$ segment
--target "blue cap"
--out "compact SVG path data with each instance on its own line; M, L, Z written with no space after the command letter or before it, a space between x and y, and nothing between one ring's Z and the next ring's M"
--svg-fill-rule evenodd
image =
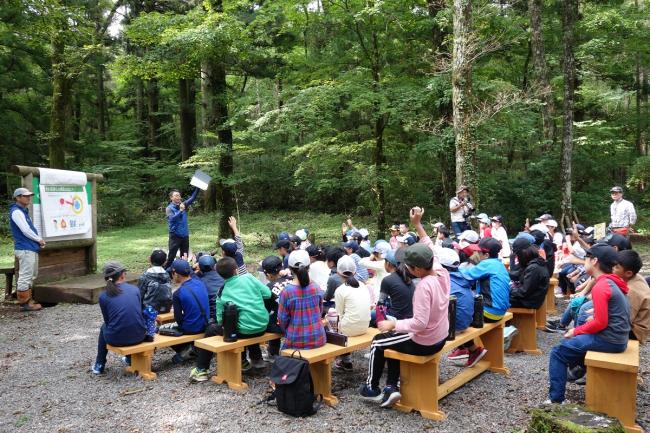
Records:
M237 242L232 239L228 239L220 241L220 245L222 249L227 255L232 256L237 252Z
M407 245L410 246L415 244L416 243L416 239L412 236L408 236L406 240Z
M290 238L290 236L288 232L284 231L284 232L279 233L278 238L277 236L278 241L283 240L289 240Z
M188 276L191 274L191 268L190 264L186 261L181 259L175 259L172 264L171 266L171 270L181 275Z
M352 249L353 253L354 252L358 251L359 245L356 241L352 240L348 241L349 242L344 243L344 248L348 248Z
M208 254L204 255L203 255L198 259L199 269L203 272L208 272L214 270L214 266L216 265L216 261L215 258Z
M386 253L385 260L390 263L394 266L398 266L398 261L396 257L395 250L391 250Z

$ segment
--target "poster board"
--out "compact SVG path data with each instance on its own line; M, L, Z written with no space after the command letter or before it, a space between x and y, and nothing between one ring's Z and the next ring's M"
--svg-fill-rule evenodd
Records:
M603 239L606 235L606 223L602 222L604 223L595 224L594 227L594 240L598 240Z

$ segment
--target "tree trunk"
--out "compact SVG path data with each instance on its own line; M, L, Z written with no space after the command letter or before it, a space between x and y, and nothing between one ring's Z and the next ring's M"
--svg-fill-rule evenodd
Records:
M159 88L157 78L148 79L147 87L148 133L147 139L148 143L148 147L152 155L160 156L160 129L159 106Z
M574 215L572 203L572 170L573 132L574 110L575 100L576 68L574 53L575 45L575 36L574 32L578 11L578 0L563 0L563 43L564 47L563 60L564 84L564 102L563 133L561 159L562 219L565 226L570 226Z
M452 68L452 86L453 118L456 152L456 186L465 185L469 186L475 195L477 195L476 145L473 141L471 132L472 68L470 56L471 14L472 16L471 0L454 0L453 30L454 34Z
M76 141L80 141L81 125L81 116L82 118L81 109L81 99L77 92L74 96L74 103L73 118L74 120L72 128L72 139Z
M136 127L138 134L138 143L141 148L142 146L142 156L146 157L150 156L149 149L147 145L148 142L147 137L147 112L145 102L145 93L143 80L139 78L135 78L135 91L136 99L135 103L136 119Z
M383 148L383 135L386 124L386 115L378 113L378 117L375 123L375 146L373 158L373 162L375 166L375 186L378 205L377 218L377 228L376 239L383 239L387 230L385 216L386 205L385 194L385 190L382 173L384 173L385 158Z
M97 67L97 104L98 128L99 134L102 140L105 140L106 136L106 101L104 81L104 65L100 63Z
M433 46L436 51L440 49L446 35L444 31L438 24L434 22L432 26L431 35L432 42ZM445 0L427 0L428 13L431 18L435 18L445 7Z
M556 127L554 117L555 109L552 88L549 81L548 74L548 69L545 54L543 35L542 16L543 4L543 0L528 0L528 4L530 13L531 43L533 62L537 83L540 90L543 104L541 110L543 126L543 137L546 142L545 146L548 150L551 144L555 142L556 134Z
M196 131L195 93L194 79L180 79L178 83L179 87L180 117L181 151L181 159L184 161L191 157L195 143Z
M52 72L53 94L52 99L51 120L49 144L49 164L51 168L63 169L65 165L65 147L67 124L66 110L68 105L69 93L69 88L66 76L66 68L64 56L65 44L63 29L57 29L52 39Z

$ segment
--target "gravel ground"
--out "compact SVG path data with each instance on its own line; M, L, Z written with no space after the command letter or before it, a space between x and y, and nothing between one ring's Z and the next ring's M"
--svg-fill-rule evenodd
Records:
M61 305L30 315L18 313L15 305L0 305L0 395L4 395L4 403L0 408L0 432L138 432L153 431L162 432L227 431L265 432L269 431L336 432L351 431L360 432L393 431L416 432L510 432L523 430L530 420L526 409L547 399L547 373L548 351L562 336L538 331L538 343L544 356L506 355L506 364L512 374L505 376L487 372L441 401L441 408L448 416L444 422L427 421L415 413L406 414L393 410L383 410L358 398L355 391L365 378L366 364L361 352L354 355L355 370L349 373L333 372L334 392L342 401L336 408L324 407L314 416L303 420L285 416L272 407L257 404L268 387L263 372L247 375L248 393L238 394L212 382L191 385L188 380L191 365L177 367L171 364L172 350L166 349L156 352L152 367L158 374L157 380L149 382L124 374L118 357L111 353L107 365L107 374L94 378L88 371L96 353L96 336L102 320L98 305ZM650 349L646 346L641 350L644 385L639 385L638 402L639 424L650 431L650 369L647 365ZM570 384L567 397L573 401L584 401L584 388ZM446 365L442 367L442 381L459 369Z

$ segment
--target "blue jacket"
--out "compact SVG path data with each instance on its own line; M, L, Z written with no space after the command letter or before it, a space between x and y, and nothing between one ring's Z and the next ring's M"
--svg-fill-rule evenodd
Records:
M198 275L201 280L207 288L208 297L209 301L210 319L214 319L216 323L216 301L217 297L221 291L224 286L225 280L215 271L211 271L207 272L202 272Z
M187 213L188 208L195 200L199 190L195 188L190 197L183 203L185 206L185 211L180 211L180 206L170 202L166 209L166 214L168 222L169 233L181 237L189 237L189 231Z
M99 303L105 324L103 327L103 332L105 340L108 344L116 346L126 346L140 343L145 339L146 327L142 312L140 296L140 292L138 288L125 282L117 285L123 292L115 296L110 296L104 291L99 298Z
M506 313L509 306L510 279L509 274L501 260L497 258L489 258L481 261L474 267L462 269L461 272L467 279L478 281L477 290L483 297L484 312L488 318L490 316L502 316Z
M197 278L190 278L179 287L173 294L173 308L175 321L185 334L194 334L204 332L209 320L210 309L209 305L207 289L201 280Z
M26 220L33 232L38 235L38 232L30 219L28 209L22 207L17 204L10 205L9 214L10 227L14 241L14 250L26 250L35 252L39 252L40 248L39 243L25 236L18 226L13 221L11 218L11 214L16 210L22 211L25 215Z
M474 295L471 289L471 283L458 271L453 272L449 272L451 282L450 295L456 296L457 300L456 309L456 331L459 332L468 328L473 320L474 304Z

